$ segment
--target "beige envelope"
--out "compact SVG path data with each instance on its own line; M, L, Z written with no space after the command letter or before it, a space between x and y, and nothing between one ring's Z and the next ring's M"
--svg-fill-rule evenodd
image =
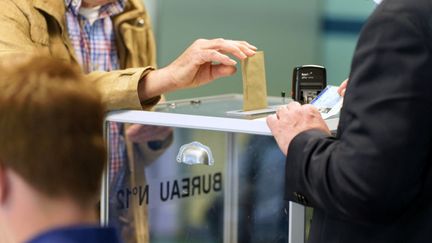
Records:
M260 51L253 56L248 58L241 61L242 74L243 80L243 110L246 111L261 109L267 108L267 95L266 84L265 71L264 56L264 52Z

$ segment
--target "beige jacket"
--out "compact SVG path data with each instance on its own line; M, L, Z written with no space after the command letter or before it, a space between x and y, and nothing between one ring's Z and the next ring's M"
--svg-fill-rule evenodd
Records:
M149 17L140 0L128 0L125 11L113 18L114 28L116 33L118 50L121 68L125 70L108 72L93 72L88 75L101 91L108 109L149 109L159 101L160 97L155 97L140 103L137 92L137 86L140 79L156 65L155 43ZM30 53L53 56L77 64L77 60L65 26L65 5L64 0L1 0L0 25L0 56L5 58L11 54L15 56L21 53Z
M156 66L156 57L154 37L150 22L150 18L140 0L127 0L125 11L113 18L120 63L122 70L109 72L93 72L88 75L91 81L95 83L102 93L105 102L109 110L118 109L151 109L162 97L155 97L145 101L140 101L137 94L137 86L140 79ZM65 7L64 0L1 0L0 21L0 58L6 59L28 53L46 55L50 55L78 65L78 63L65 26ZM127 143L130 168L143 170L143 165L152 161L162 153L166 147L157 151L152 151L144 144L135 144ZM131 242L148 242L147 220L147 211L134 205L133 209L135 230L135 240L127 240ZM131 185L146 184L144 177L138 178L132 177ZM141 155L133 152L138 150Z

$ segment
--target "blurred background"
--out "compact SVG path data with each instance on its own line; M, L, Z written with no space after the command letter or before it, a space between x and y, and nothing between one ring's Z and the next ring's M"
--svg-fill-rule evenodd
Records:
M359 32L367 17L371 14L375 7L374 1L368 0L242 0L144 0L152 18L158 46L158 66L162 67L168 64L179 55L195 40L199 38L218 38L246 40L265 52L267 85L268 95L280 96L281 91L290 92L292 71L294 67L306 64L322 65L326 67L328 83L338 85L348 77L352 58ZM235 76L223 79L206 86L191 90L183 90L167 94L167 100L206 96L230 93L242 93L242 85L241 72L237 72Z

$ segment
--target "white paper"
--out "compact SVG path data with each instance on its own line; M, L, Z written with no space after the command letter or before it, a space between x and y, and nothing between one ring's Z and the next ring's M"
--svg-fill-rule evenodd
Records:
M343 101L343 97L340 96L337 91L338 87L336 86L328 85L315 99L311 101L311 104L315 106L319 111L320 112L323 119L326 119L333 116L337 115L340 111L342 107Z

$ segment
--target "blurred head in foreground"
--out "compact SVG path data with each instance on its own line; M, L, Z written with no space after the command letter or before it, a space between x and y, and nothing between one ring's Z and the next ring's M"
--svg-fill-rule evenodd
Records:
M3 60L3 64L0 68L0 219L6 231L18 242L23 242L48 229L71 225L96 223L95 205L98 199L100 184L106 156L102 131L104 108L100 95L96 89L87 82L78 69L57 59L45 57L28 57L23 61L7 63Z

